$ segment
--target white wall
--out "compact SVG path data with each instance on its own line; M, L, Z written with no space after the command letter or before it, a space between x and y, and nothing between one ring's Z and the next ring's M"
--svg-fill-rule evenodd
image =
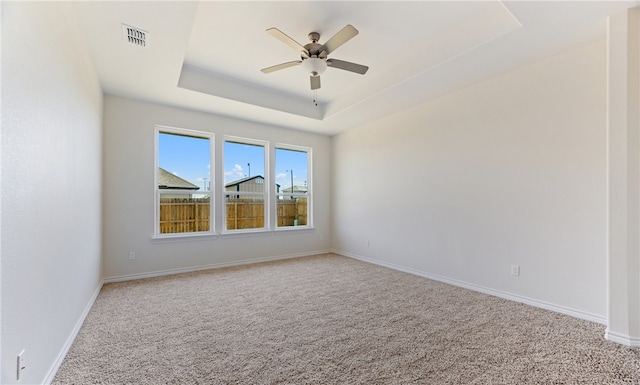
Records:
M640 8L635 8L610 17L608 23L608 99L609 209L608 312L608 323L605 335L607 339L629 346L640 346L640 210L640 110Z
M332 248L343 253L518 299L601 322L606 321L606 42L599 42L502 75L413 109L349 131L333 138L332 199ZM520 277L510 275L511 264L521 265Z
M16 356L24 348L26 369L19 384L36 384L51 378L74 331L101 284L101 148L102 92L79 31L69 4L60 3L2 2L2 184L1 235L2 357L1 384L16 384Z
M302 255L325 251L330 248L330 137L284 129L209 114L136 101L114 96L105 96L104 171L104 275L107 280L132 278L165 271L177 271L257 260ZM273 232L249 235L230 235L204 239L176 241L153 241L154 223L154 128L156 124L215 133L218 141L226 134L268 141L273 144L278 142L313 147L313 197L315 230ZM129 251L136 252L136 260L129 260ZM220 164L219 152L216 161Z

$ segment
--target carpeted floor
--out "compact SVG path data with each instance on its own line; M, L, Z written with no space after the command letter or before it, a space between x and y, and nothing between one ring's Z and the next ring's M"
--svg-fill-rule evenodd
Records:
M318 256L105 285L54 380L54 384L492 384L640 384L640 351L604 341L604 326L339 256L329 254Z

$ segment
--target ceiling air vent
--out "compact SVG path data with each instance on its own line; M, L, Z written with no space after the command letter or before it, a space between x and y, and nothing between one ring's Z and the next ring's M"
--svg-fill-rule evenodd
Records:
M148 32L141 29L124 24L122 24L123 36L124 40L129 43L143 47L147 47L149 43L149 36Z

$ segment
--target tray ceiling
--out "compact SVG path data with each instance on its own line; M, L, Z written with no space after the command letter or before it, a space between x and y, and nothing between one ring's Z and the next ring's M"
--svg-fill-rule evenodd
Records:
M75 4L80 26L84 30L101 82L106 93L225 115L243 119L330 135L408 108L507 71L605 36L607 16L623 10L640 2L587 2L413 1L409 2L359 1L350 2L300 1L279 2L211 1L207 2L79 2ZM263 75L259 69L300 58L297 52L265 32L267 28L276 27L303 45L307 43L309 32L319 32L321 44L347 24L352 24L360 33L331 54L331 58L345 60L370 66L365 76L329 67L322 76L322 86L315 95L309 88L309 77L298 66ZM123 37L122 23L147 32L147 46L128 44Z

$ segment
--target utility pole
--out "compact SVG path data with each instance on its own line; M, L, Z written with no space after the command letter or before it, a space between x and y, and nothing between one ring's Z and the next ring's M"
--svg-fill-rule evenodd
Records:
M251 177L250 167L250 163L247 163L248 169L248 177Z
M293 176L293 170L286 170L286 171L290 172L291 178L291 191L292 195L294 193ZM291 198L293 199L293 195Z
M295 205L294 208L295 212L294 217L294 226L298 226L298 211L297 213L298 207L298 203L295 196L293 195L294 191L293 176L293 170L287 170L285 171L289 171L291 176L291 190L292 196L291 194L291 199L294 200Z

